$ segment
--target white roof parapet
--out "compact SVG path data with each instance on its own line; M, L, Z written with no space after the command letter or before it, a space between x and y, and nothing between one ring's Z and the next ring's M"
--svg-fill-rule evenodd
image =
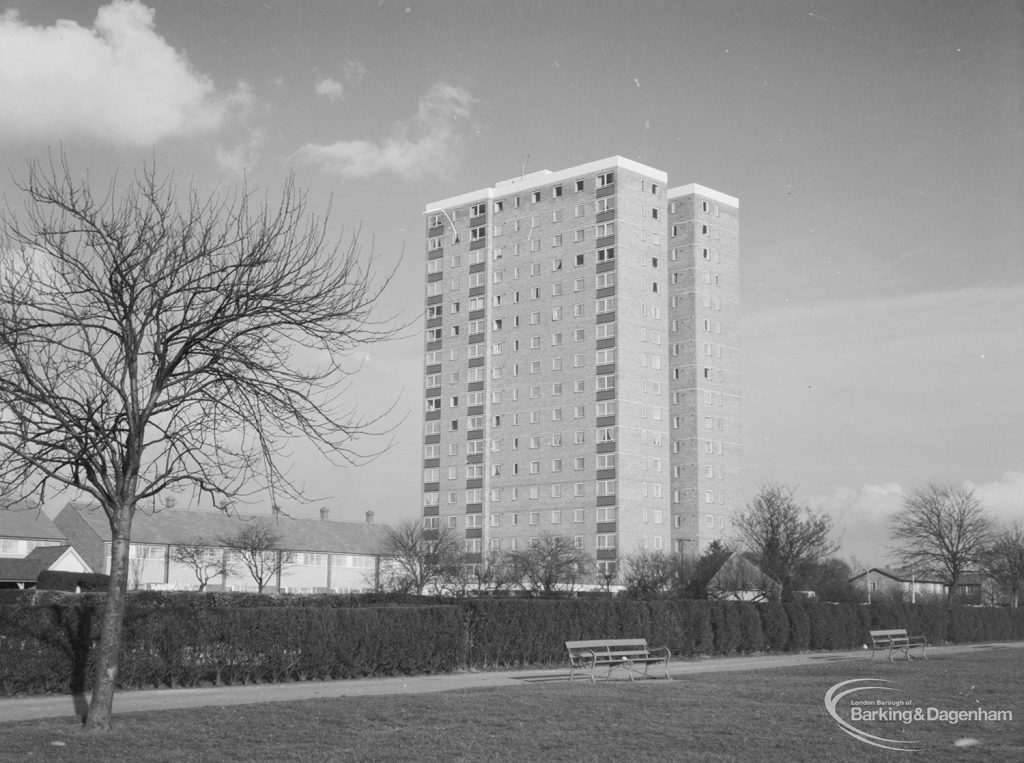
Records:
M424 214L476 201L501 197L541 185L567 180L604 169L621 168L644 174L659 182L666 183L668 173L620 156L614 156L557 171L541 170L520 177L497 182L494 186L429 203L424 210Z
M729 195L695 183L692 183L687 185L671 188L667 192L668 198L689 195L699 195L736 208L740 207L738 198Z

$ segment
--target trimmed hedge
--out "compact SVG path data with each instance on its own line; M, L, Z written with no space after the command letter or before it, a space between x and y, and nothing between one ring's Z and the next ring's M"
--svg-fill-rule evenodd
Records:
M146 594L129 595L118 685L122 688L168 687L417 674L563 664L566 639L644 637L680 657L790 651L854 649L868 642L869 629L904 627L934 644L1024 639L1024 609L949 607L939 604L831 604L804 602L758 604L701 600L543 599L479 599L424 605L420 598L414 606L378 598L370 605L356 597L288 597L242 594ZM0 608L0 694L87 692L92 677L91 658L105 595L37 594Z

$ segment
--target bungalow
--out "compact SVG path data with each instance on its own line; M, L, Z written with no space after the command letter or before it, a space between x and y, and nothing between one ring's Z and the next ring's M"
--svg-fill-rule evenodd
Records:
M23 504L0 506L0 589L23 588L34 587L40 573L47 570L80 573L93 572L79 554L69 546L64 535L40 508Z
M913 602L940 599L945 599L949 586L935 575L904 570L896 570L888 568L872 568L849 579L851 583L861 594L867 603L882 600ZM968 573L961 577L956 586L955 598L958 603L967 604L981 604L981 577L974 573Z
M781 590L780 583L763 572L759 566L739 553L733 552L723 558L718 568L711 577L707 586L707 597L715 599L758 602L778 600Z
M360 523L330 521L327 508L321 509L319 520L230 515L221 511L163 509L137 513L133 521L130 554L129 588L137 589L186 590L257 590L257 584L244 565L238 551L231 548L231 541L248 527L264 527L275 540L265 551L279 569L265 590L293 593L358 592L378 589L380 585L381 558L379 548L385 526L372 524L372 512L367 512L367 521ZM97 505L71 502L55 518L53 522L95 570L109 575L111 546L109 523Z
M72 546L60 546L54 545L36 547L25 557L20 559L10 558L0 559L0 589L23 589L35 587L41 573L49 571L90 574L93 572Z
M23 559L35 549L41 547L66 545L67 541L60 529L37 507L33 507L23 504L0 505L0 559Z

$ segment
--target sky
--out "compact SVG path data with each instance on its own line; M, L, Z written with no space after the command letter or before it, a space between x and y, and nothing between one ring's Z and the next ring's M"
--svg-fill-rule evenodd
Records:
M313 517L325 505L334 519L394 522L418 515L421 414L423 210L428 203L533 171L561 169L617 154L665 170L672 186L697 182L739 198L743 313L744 496L749 500L766 481L791 486L800 502L834 516L841 557L867 566L888 564L887 523L911 491L931 481L968 484L1002 522L1024 518L1024 4L999 0L820 2L638 1L348 2L201 0L114 2L11 0L0 19L0 189L12 203L27 160L63 148L73 165L100 177L150 162L205 191L244 182L273 196L291 172L317 213L331 209L331 234L345 243L355 235L381 275L395 274L378 313L411 323L401 339L361 351L351 399L367 414L389 411L390 440L364 443L367 451L392 446L368 466L337 469L296 443L291 474L312 500L284 508L295 516Z

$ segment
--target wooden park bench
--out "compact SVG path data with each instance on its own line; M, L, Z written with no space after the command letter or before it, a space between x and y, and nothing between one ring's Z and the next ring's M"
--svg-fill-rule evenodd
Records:
M871 630L872 648L871 659L873 659L876 650L887 650L890 662L894 662L893 657L893 652L902 650L908 660L912 659L909 651L914 647L920 647L922 657L926 660L925 649L927 642L925 636L908 636L906 629L890 629L886 630Z
M649 666L653 664L663 664L666 678L670 678L667 669L667 663L671 656L668 647L649 647L645 639L612 639L605 640L567 641L566 646L569 654L570 670L570 683L573 679L575 671L589 669L591 683L595 681L598 668L607 667L606 681L616 667L626 670L632 682L637 674L646 679Z

